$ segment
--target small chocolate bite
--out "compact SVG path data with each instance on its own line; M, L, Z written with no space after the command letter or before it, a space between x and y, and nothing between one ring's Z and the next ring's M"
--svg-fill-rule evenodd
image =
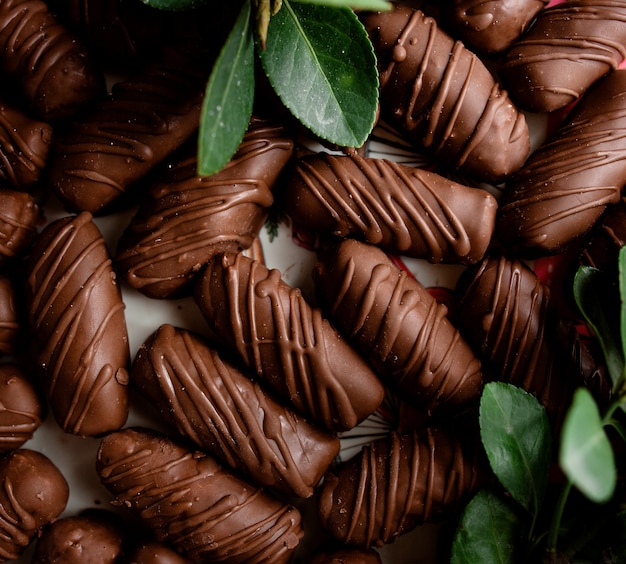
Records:
M528 127L524 115L519 112L484 64L459 41L455 40L437 26L436 21L422 12L396 3L393 10L378 13L366 12L363 21L371 39L377 57L380 77L380 97L381 115L420 146L424 147L449 168L458 169L480 181L499 182L521 167L530 152Z
M499 65L498 72L511 97L519 107L532 112L550 112L564 107L578 99L590 86L603 76L615 70L626 57L626 4L618 0L568 0L554 5L540 12L534 24L525 35L512 45Z
M470 264L479 261L487 250L495 227L497 200L485 190L465 186L426 170L406 166L383 159L331 155L326 152L297 160L283 199L284 210L296 223L313 230L342 237L353 237L396 253L427 260L432 263L451 263Z
M4 266L14 259L22 257L27 252L37 233L37 224L39 216L39 208L34 199L30 194L16 190L0 189L0 266Z
M21 447L24 443L32 438L34 433L42 423L45 413L44 405L34 384L28 377L22 368L13 363L2 363L0 367L0 453L11 451Z
M36 544L35 550L31 564L112 564L119 563L123 554L123 528L116 518L112 513L103 511L90 511L78 515L61 518L44 528Z
M154 541L145 543L133 550L128 559L128 564L193 564L192 561L177 552L166 544Z
M292 156L294 142L285 127L260 118L253 118L238 151L222 171L211 176L198 176L197 144L190 144L189 150L162 174L142 202L138 211L122 234L117 247L116 265L130 286L153 298L170 298L190 292L192 283L212 256L225 252L237 252L249 248L262 227L274 198L272 192L282 170Z
M55 419L63 430L76 435L95 436L120 427L125 423L128 412L128 375L130 356L124 305L108 251L101 233L87 211L75 216L64 217L47 225L37 238L27 268L26 299L29 311L29 322L36 344L37 358L42 374L43 385Z
M617 70L599 81L583 97L557 131L532 154L522 169L509 180L501 198L496 227L496 236L509 252L528 258L560 252L577 241L589 231L602 215L608 205L619 201L622 189L626 182L626 136L623 132L626 127L626 70Z
M312 307L304 298L299 288L292 287L282 280L281 273L243 255L229 253L217 257L211 261L196 286L195 299L212 332L230 346L253 372L258 377L303 414L331 431L345 431L355 426L378 408L384 398L384 389L374 372L361 357L323 316L320 309Z
M4 101L0 100L0 180L10 187L23 190L27 190L33 187L41 178L46 164L53 136L52 126L45 122L33 119L19 109Z
M446 13L447 21L456 35L464 42L467 47L480 54L491 55L503 52L511 46L529 27L533 23L536 16L548 4L550 0L452 0L451 7Z
M34 450L21 448L4 455L0 459L0 506L2 510L0 518L0 557L3 561L16 559L21 556L43 527L55 521L65 509L69 495L69 487L65 478L57 467L48 457Z
M460 441L456 434L443 429L427 427L419 431L400 433L394 432L363 447L361 453L345 462L335 471L327 474L320 493L318 509L321 524L334 538L347 544L367 548L384 546L423 523L438 521L460 507L484 481L484 467L476 449Z
M7 0L0 3L0 71L8 78L18 84L31 112L45 121L53 121L65 119L76 114L104 95L106 91L104 76L89 56L85 45L54 17L43 0Z
M139 391L179 433L192 439L198 446L260 486L268 487L290 496L310 497L318 483L340 450L337 436L319 430L299 415L276 401L256 382L202 339L193 333L164 324L138 350L131 372L131 382Z
M0 274L0 356L5 355L15 355L24 343L28 325L27 321L23 316L24 312L19 298L16 292L16 287L14 279L4 275Z
M161 57L130 77L113 85L110 95L79 120L73 120L66 130L55 137L48 174L51 187L70 211L105 212L113 202L123 195L158 164L182 145L198 128L202 99L210 66L202 50L194 51L181 47L164 49Z
M96 464L101 481L115 496L116 502L138 515L153 532L157 541L170 543L191 559L206 558L212 562L244 563L274 562L281 564L289 562L303 534L300 511L250 485L222 467L210 456L190 449L165 436L145 429L128 428L110 433L101 441Z
M382 560L379 553L373 549L346 548L330 549L314 554L310 561L310 564L382 564Z
M473 351L447 317L447 307L437 301L417 280L395 265L383 251L373 246L352 240L347 240L330 246L321 252L313 274L318 297L329 318L372 366L380 378L407 401L431 414L460 411L478 400L482 387L482 375L480 363Z

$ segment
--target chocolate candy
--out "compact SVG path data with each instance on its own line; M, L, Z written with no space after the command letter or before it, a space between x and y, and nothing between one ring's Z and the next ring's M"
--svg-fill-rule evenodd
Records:
M427 17L420 11L396 4L393 10L365 15L363 20L372 41L378 61L380 78L381 116L394 124L411 139L428 150L449 169L458 169L479 180L498 183L522 166L530 150L528 128L524 115L517 110L483 63L460 42L454 40L438 27L434 19Z
M471 267L461 275L457 287L459 328L481 358L486 376L491 380L505 381L520 387L535 395L558 428L575 387L593 379L597 366L576 335L557 319L548 288L539 281L534 271L518 260L500 256L486 258L481 264Z
M132 367L131 381L145 398L183 435L189 437L199 446L221 461L261 486L270 487L288 495L309 497L339 450L339 441L335 436L318 430L297 414L281 405L227 359L221 358L217 350L207 344L197 335L167 324L161 326L139 349Z
M605 210L606 206L619 200L622 188L626 183L626 135L622 134L626 126L626 70L612 73L597 83L576 106L566 120L553 135L532 154L525 165L508 183L502 197L496 227L496 235L509 251L528 257L555 253L563 250L589 231Z
M130 357L124 306L109 254L101 234L88 211L79 215L62 218L51 223L41 232L34 246L28 268L27 291L30 325L37 344L37 353L46 392L55 418L64 431L79 435L98 435L123 426L128 413L128 372Z
M56 137L48 176L51 186L67 208L73 211L102 212L165 158L178 148L197 130L207 73L207 62L200 51L193 57L183 49L166 49L162 58L125 80L114 85L110 96L82 118L74 121L68 129Z
M440 520L462 504L482 481L482 467L474 450L461 443L456 436L442 429L426 428L420 431L401 433L394 432L363 447L361 453L341 465L336 472L326 474L319 499L319 515L321 524L334 538L348 544L367 548L390 543L422 523Z
M45 121L59 120L74 115L91 104L106 93L104 77L90 59L85 46L51 14L44 0L6 0L0 3L0 71L12 80L17 82L32 112Z
M27 193L14 190L0 189L0 266L7 265L12 259L23 256L29 248L37 233L37 225L39 209L33 197Z
M21 555L43 527L57 519L65 509L69 495L69 488L66 480L54 463L44 455L31 449L17 449L0 458L0 506L3 510L0 514L0 557L3 561L17 559Z
M293 150L293 142L285 128L254 117L236 154L221 172L209 177L202 177L197 174L197 149L194 143L184 158L177 161L162 174L123 233L117 247L116 263L129 285L153 298L168 298L186 293L204 265L216 254L229 251L235 252L249 248L262 227L273 199L272 190L283 168L290 158Z
M281 564L289 561L302 536L301 517L298 510L251 486L223 468L212 458L200 452L195 452L156 432L134 428L129 428L108 434L101 442L97 457L97 470L103 483L115 496L117 502L137 514L154 533L157 540L169 542L192 559L206 558L213 562L243 563L274 562Z
M262 380L278 392L282 398L289 400L296 409L331 431L343 431L353 427L377 409L383 399L384 391L380 381L361 357L322 315L321 311L307 303L299 289L293 288L283 281L279 269L269 269L262 264L243 255L230 253L217 257L209 263L196 288L195 299L211 330L238 353L243 362Z
M61 518L45 528L37 542L35 550L31 564L83 564L90 563L109 564L120 563L123 552L123 532L122 527L113 514L102 511L98 512L90 511L83 514Z
M469 264L479 261L488 248L495 225L497 200L485 190L464 186L429 171L405 166L382 159L340 156L321 153L314 156L302 158L297 163L284 197L285 210L296 223L308 228L342 237L353 237L403 255L425 259L433 263L443 262Z
M10 186L20 189L30 189L40 180L47 162L47 158L52 140L52 126L45 122L33 119L18 109L0 100L0 180Z
M482 376L480 364L472 350L448 319L446 306L439 304L418 281L396 266L384 252L372 246L352 240L346 240L338 244L332 245L322 252L314 271L314 279L319 299L324 306L328 316L369 362L379 376L399 393L403 399L429 412L457 412L478 399L482 388Z
M315 554L310 561L310 564L382 564L382 560L379 554L373 549L369 549L349 548L347 547L334 550L330 549L326 551Z
M44 413L44 406L34 385L29 379L24 371L17 365L13 363L2 363L0 367L0 452L5 452L17 449L33 437L33 433L37 430L43 421Z
M566 106L577 99L597 80L618 67L626 57L626 5L620 0L569 0L550 7L539 13L537 20L527 33L514 44L500 63L498 73L516 104L527 110L537 112L550 112Z
M15 281L11 278L0 274L0 356L5 355L12 355L16 354L23 343L27 323L22 317L22 310L20 301L16 293Z
M165 544L156 542L149 542L141 545L133 551L128 559L128 564L192 564L192 562Z
M471 49L478 53L487 54L499 53L505 50L524 33L534 20L535 16L548 4L549 0L453 0L451 8L447 14L448 20L455 33Z

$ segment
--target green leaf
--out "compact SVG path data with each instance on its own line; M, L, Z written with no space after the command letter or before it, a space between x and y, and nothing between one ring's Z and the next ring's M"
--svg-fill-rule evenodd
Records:
M608 274L592 267L582 266L577 271L574 278L573 291L575 300L581 312L598 339L602 348L614 389L621 382L624 364L624 354L622 350L622 340L620 334L620 319L621 313L617 306L619 302L619 292L614 278Z
M515 561L516 545L519 535L520 523L517 515L510 505L489 490L480 490L465 508L458 528L452 543L451 564L474 564L478 563L501 564L507 564Z
M208 4L210 0L142 0L143 3L157 9L173 11L180 11L194 9L200 6Z
M207 85L200 120L198 144L198 174L208 176L220 171L228 162L236 151L244 136L250 121L254 99L254 56L254 38L250 23L251 4L249 0L245 0L239 16L215 64Z
M293 0L294 2L314 4L338 7L348 7L354 9L377 11L384 11L389 10L393 7L390 2L383 0Z
M616 467L612 448L604 428L596 402L590 392L585 388L580 388L575 391L572 403L566 415L562 429L559 462L562 469L570 481L584 494L591 500L597 503L607 502L613 494L616 484Z
M270 21L266 49L259 52L264 69L273 87L285 105L300 122L318 136L340 146L359 147L365 142L374 124L378 101L378 77L373 49L366 32L354 12L348 9L289 2L285 0L281 9Z
M491 382L486 385L482 393L479 410L480 433L482 442L492 469L499 480L512 497L534 516L538 514L547 486L550 463L551 439L549 423L544 409L534 396L515 386L500 382Z

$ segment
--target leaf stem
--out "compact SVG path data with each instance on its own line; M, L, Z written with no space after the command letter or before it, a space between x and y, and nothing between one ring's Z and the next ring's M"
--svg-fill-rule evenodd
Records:
M561 491L552 517L552 521L547 540L546 552L552 554L556 553L559 533L562 519L569 495L572 488L572 481L568 480Z

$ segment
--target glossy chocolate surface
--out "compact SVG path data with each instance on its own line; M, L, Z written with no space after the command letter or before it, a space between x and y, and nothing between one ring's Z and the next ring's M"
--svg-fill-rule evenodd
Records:
M0 189L0 267L8 264L11 260L25 255L37 233L37 224L39 217L39 208L34 199L30 194L16 190Z
M254 117L238 151L222 171L209 177L197 175L197 148L194 143L185 156L166 169L144 200L138 212L123 232L117 248L116 264L129 284L150 297L167 298L190 291L191 284L212 256L227 251L236 252L249 248L262 227L274 198L272 191L281 171L292 155L293 141L285 127Z
M396 5L392 11L367 14L363 19L377 54L380 78L381 114L419 145L426 148L450 168L461 170L481 181L498 182L521 167L530 150L528 128L524 115L519 112L484 64L459 41L455 40L439 28L435 20L406 6Z
M157 540L171 543L192 559L207 558L212 562L244 563L275 562L279 564L288 562L303 533L299 511L241 480L232 473L224 469L210 456L191 450L156 432L133 428L129 428L108 434L101 442L97 457L97 469L103 484L115 495L117 502L139 515L143 522L153 530Z
M15 355L24 343L27 331L27 322L24 315L22 304L16 292L16 282L10 277L0 274L0 356L5 355Z
M149 542L143 544L132 551L128 559L128 564L192 564L192 561L183 556L167 545L163 543L155 542Z
M558 130L531 155L522 169L508 181L502 197L496 227L496 235L509 251L527 257L551 254L561 251L587 233L600 217L608 205L618 201L626 179L626 69L612 73L597 83L581 100Z
M127 328L124 313L125 308L109 254L101 234L88 211L76 216L69 216L50 223L40 234L36 242L28 268L27 291L30 324L37 346L38 363L42 372L44 386L54 417L63 430L72 434L94 436L120 427L125 423L128 412L128 374L130 359Z
M386 160L360 157L338 156L322 153L298 160L284 197L284 209L298 224L321 233L362 240L396 253L427 260L432 263L440 262L470 264L480 260L488 248L495 226L497 203L495 198L485 190L465 186L426 170L406 166Z
M195 298L213 333L235 350L254 374L274 389L301 412L329 430L338 431L350 429L376 410L382 401L384 393L382 385L372 370L361 357L323 316L320 310L309 305L298 288L293 288L283 281L279 270L270 268L241 254L222 255L212 260L200 279L196 289Z
M218 350L193 333L166 324L161 326L138 350L131 370L131 382L141 393L181 435L191 438L197 445L260 486L269 487L291 496L309 497L339 450L339 441L334 435L320 431L300 416L273 399L261 386L231 362L221 357Z
M469 345L447 318L447 307L439 304L417 280L395 265L384 252L370 245L352 240L347 240L324 249L313 273L318 296L328 316L369 362L381 379L397 391L403 399L431 413L459 411L478 400L482 387L482 375L480 363Z

